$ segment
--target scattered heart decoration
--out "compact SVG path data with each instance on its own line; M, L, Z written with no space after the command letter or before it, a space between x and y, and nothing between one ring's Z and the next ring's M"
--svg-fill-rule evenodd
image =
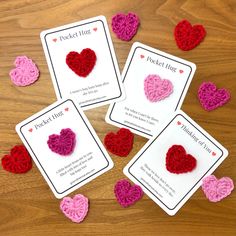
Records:
M94 67L96 63L97 58L95 52L89 48L88 48L81 50L81 53L80 53L73 51L68 53L66 57L66 63L71 70L76 74L81 77L86 77L90 74Z
M73 199L69 197L64 197L62 201L60 203L60 208L64 215L72 221L76 223L79 223L83 221L86 216L88 212L89 203L88 198L87 198L81 194L76 194Z
M172 145L174 146L170 147L166 155L166 168L169 172L177 174L180 174L190 172L196 167L197 163L196 159L191 155L186 153L186 152L183 146L179 145Z
M63 156L65 156L69 155L73 152L76 142L76 136L74 132L69 128L65 128L67 129L63 129L60 131L60 135L54 134L50 135L47 142L48 146L51 150L51 151Z
M130 41L134 36L138 30L139 22L140 24L138 16L134 13L129 12L127 15L120 13L117 14L112 17L112 29L113 31L119 39L126 41Z
M19 174L25 173L29 171L32 167L32 160L29 154L26 149L23 145L16 145L11 149L10 154L4 155L1 161L3 169L12 173Z
M202 189L208 200L212 202L216 202L220 201L226 197L231 194L231 193L234 188L234 184L231 178L227 177L222 177L222 178L218 180L214 175L211 175L204 178L202 184Z
M143 197L143 191L141 187L137 185L133 185L132 187L131 183L128 180L124 179L123 180L119 180L115 185L114 190L115 196L119 204L123 207L127 207L133 204Z
M151 102L155 102L163 100L169 96L173 91L173 86L170 80L165 79L161 79L161 77L157 75L149 75L145 78L144 83L144 91L147 99Z
M51 40L55 41L53 42L57 42L57 38L55 38Z
M215 84L211 82L203 82L200 86L198 90L198 97L201 104L205 110L210 111L222 106L227 103L230 99L230 95L229 91L224 88L218 89L217 88Z
M132 149L133 145L133 140L134 136L133 134L129 129L121 128L116 134L112 132L108 133L105 137L104 140L104 144L107 150L114 154L118 156L125 157L129 154Z
M14 63L15 64L15 68L11 70L9 74L12 82L16 85L19 86L27 86L33 83L38 79L39 75L39 71L36 65L31 59L26 56L17 56Z
M206 36L206 32L204 27L202 26L204 25L196 25L192 26L190 22L186 20L181 20L176 26L174 32L175 40L177 44L178 47L183 50L186 51L190 50L194 48L201 43L205 36Z

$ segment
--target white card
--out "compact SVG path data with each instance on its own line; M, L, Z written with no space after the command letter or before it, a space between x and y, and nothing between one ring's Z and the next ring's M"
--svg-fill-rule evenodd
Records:
M106 19L103 15L78 22L51 29L41 32L40 36L51 76L56 94L58 99L65 98L69 96L75 96L75 100L82 108L84 110L96 107L120 100L124 98L123 90L123 86L121 82L119 69L108 27ZM66 63L66 57L70 52L75 51L79 53L85 48L89 48L95 52L96 56L96 63L92 70L85 78L75 73Z
M166 120L168 120L154 137L150 139L128 164L124 169L124 174L134 182L142 187L143 191L166 212L170 215L174 215L184 204L200 186L204 177L210 175L222 162L228 156L228 151L182 111L177 111ZM169 172L166 168L166 153L172 145L179 145L183 146L187 154L192 155L196 160L196 167L191 171L186 173L176 174Z
M20 123L16 126L16 130L22 141L26 147L34 161L56 197L61 198L65 196L107 171L113 167L113 163L107 152L81 109L76 102L71 99L67 99L56 102ZM62 156L50 150L47 142L50 135L55 134L59 135L61 130L69 127L76 135L76 143L73 151L70 155Z
M195 64L147 46L136 42L132 47L125 65L122 75L124 85L126 93L126 99L122 101L110 105L109 109L106 116L106 121L109 123L119 127L125 127L130 129L137 134L149 138L156 132L158 131L159 127L165 119L165 117L180 108L192 79L196 69ZM173 84L173 91L169 96L162 100L155 102L150 102L147 98L144 91L144 84L145 78L149 75L157 75L161 77L161 79L167 79Z

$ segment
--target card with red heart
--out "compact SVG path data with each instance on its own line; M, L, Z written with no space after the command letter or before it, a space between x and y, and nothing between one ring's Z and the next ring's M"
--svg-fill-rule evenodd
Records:
M104 173L113 167L113 163L111 159L97 135L88 120L79 106L73 99L70 98L61 100L51 105L20 123L16 126L16 130L21 139L34 161L36 165L47 182L55 196L58 198L62 198L100 175Z
M223 161L228 156L228 151L218 142L187 115L183 111L179 110L168 117L156 135L146 143L143 147L128 164L124 169L124 174L135 183L142 187L143 191L169 215L174 215L194 193L201 185L204 178L212 173Z
M137 134L150 139L165 119L166 116L179 109L180 109L196 69L196 65L190 62L137 42L132 46L122 74L122 77L126 93L126 97L125 100L111 104L107 113L106 118L107 122L116 126L130 129Z
M74 96L77 103L85 110L111 103L117 101L122 100L125 96L120 76L119 68L111 39L106 19L104 16L99 16L93 18L62 26L44 31L40 35L45 55L49 69L56 94L58 99L65 98L69 96Z

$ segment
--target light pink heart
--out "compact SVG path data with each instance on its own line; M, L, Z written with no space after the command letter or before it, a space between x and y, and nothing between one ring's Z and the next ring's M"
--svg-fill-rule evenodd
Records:
M155 102L160 101L164 99L170 95L173 91L173 87L172 82L166 79L161 79L161 77L157 75L149 75L145 78L144 83L144 91L147 98L150 102Z
M229 195L231 194L231 192L234 188L234 184L232 180L228 177L222 177L222 178L218 180L214 175L210 175L203 179L202 188L202 189L209 201L213 202L217 202L223 199Z
M87 214L88 210L89 203L87 198L81 194L76 194L73 199L69 197L64 197L60 204L60 208L64 215L74 222L77 223L79 223L83 221Z

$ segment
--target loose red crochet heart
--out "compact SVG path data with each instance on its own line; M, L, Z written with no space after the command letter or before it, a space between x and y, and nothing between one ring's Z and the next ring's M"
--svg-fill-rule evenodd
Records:
M68 53L66 57L66 63L69 67L75 73L79 76L83 77L87 77L93 69L95 65L96 61L96 55L94 51L89 48L88 48L81 50L81 53L80 53L73 51Z
M124 157L128 155L132 149L133 145L133 140L134 136L133 133L131 133L129 129L121 128L116 134L112 132L109 133L105 136L104 141L105 146L107 150L108 150L112 153L119 156Z
M179 145L173 145L168 151L166 155L166 168L169 172L173 173L178 174L189 172L191 172L196 166L196 159L191 155L186 153L186 152L183 146Z
M26 149L23 145L16 145L11 149L10 154L4 156L1 161L2 161L2 167L7 171L14 173L24 173L28 171L32 168L32 162L31 158Z
M186 51L194 48L203 40L206 35L206 32L203 26L204 25L196 25L192 26L187 20L181 20L176 26L174 32L175 39L177 44L179 48Z

